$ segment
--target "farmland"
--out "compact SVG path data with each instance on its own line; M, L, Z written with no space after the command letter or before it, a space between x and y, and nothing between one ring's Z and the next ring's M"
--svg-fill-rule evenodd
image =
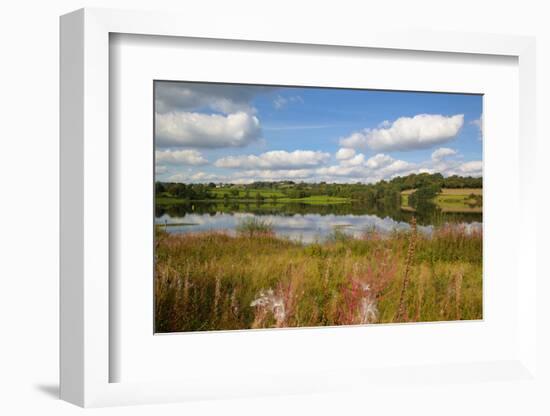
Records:
M352 197L347 197L324 195L308 195L304 193L303 196L298 193L290 193L286 191L267 188L246 187L237 185L228 185L223 187L213 188L210 191L210 198L198 200L201 201L207 200L211 202L236 201L242 203L246 202L279 203L327 204L348 203L352 201ZM179 204L190 201L189 199L175 197L167 192L157 197L156 204L162 205Z
M457 189L443 188L439 194L432 201L444 212L482 213L482 188L461 188ZM410 209L408 201L409 196L416 190L413 189L409 190L401 191L401 204L404 209Z

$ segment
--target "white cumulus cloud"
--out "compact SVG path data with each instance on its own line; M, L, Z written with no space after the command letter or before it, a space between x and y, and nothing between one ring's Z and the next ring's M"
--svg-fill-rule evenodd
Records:
M365 162L365 156L361 153L360 153L351 158L340 161L341 165L346 166L359 166L364 164Z
M336 159L340 160L344 160L349 159L355 156L356 152L353 148L340 148L336 153Z
M368 145L368 140L367 135L370 130L367 129L360 132L353 132L350 136L343 138L339 140L340 145L352 148L366 148Z
M255 109L251 105L251 101L259 94L269 92L275 89L271 87L255 86L247 86L227 84L194 83L184 82L172 82L163 81L155 83L155 108L157 113L161 114L174 111L183 111L187 112L202 109L208 109L221 112L226 114L240 112L254 113Z
M374 150L385 151L403 151L426 148L451 140L458 134L464 123L464 114L459 114L451 116L446 116L435 114L420 114L413 117L400 117L392 123L386 121L377 128L373 129L366 129L354 133L347 137L340 139L340 145L345 147L362 148L368 147Z
M368 159L366 164L369 168L373 169L382 168L390 164L390 163L394 161L394 159L388 155L382 154L381 153L375 155Z
M471 121L470 124L475 125L479 130L479 134L478 138L481 140L482 140L483 134L483 114L481 114L479 118Z
M462 164L458 166L458 171L463 174L465 175L474 176L481 176L482 174L483 165L482 161L471 161L463 163Z
M388 155L382 154L378 154L365 161L363 154L357 154L354 158L342 161L339 165L334 165L320 168L316 170L317 175L327 178L336 177L345 177L349 179L359 180L366 183L371 182L375 182L382 179L389 179L398 175L403 175L417 171L420 167L415 164L401 160L395 159ZM355 159L358 163L348 163Z
M357 166L331 165L333 166L323 167L316 170L316 174L327 178L338 177L357 177L361 176L364 171L363 167Z
M207 164L208 160L202 156L200 152L196 150L161 150L155 152L156 163L160 165L166 164L183 165L192 165L194 166Z
M311 169L287 169L285 170L246 170L238 173L233 176L231 182L238 183L248 183L259 180L266 181L300 180L309 180L315 172Z
M479 177L481 177L483 172L483 164L481 160L476 160L464 162L456 160L447 160L434 160L426 162L423 165L425 169L431 173L437 172L442 173L445 177L453 175Z
M330 157L329 153L319 151L297 150L290 152L280 150L266 152L259 155L249 155L229 156L219 159L215 162L215 166L223 168L242 169L269 169L273 170L282 169L297 169L317 166L327 162Z
M381 169L377 172L381 178L385 178L388 179L400 175L407 175L414 172L418 172L418 168L416 164L404 161L405 160L394 160L389 164Z
M167 166L156 165L155 168L155 174L157 175L161 175L167 173L169 170Z
M433 151L431 157L433 161L438 161L442 160L447 157L456 155L457 151L453 149L444 147L436 149L434 152Z
M199 172L192 174L190 177L192 181L200 182L203 181L215 181L220 180L218 176L214 174L203 172Z
M156 114L156 132L157 145L164 147L172 146L210 148L235 147L242 147L258 139L261 134L260 122L256 116L244 112L240 112L227 115L180 112L170 112L163 114Z
M170 182L189 183L217 182L225 181L226 178L218 176L214 174L200 171L195 173L189 172L182 172L176 173L168 177L166 181Z

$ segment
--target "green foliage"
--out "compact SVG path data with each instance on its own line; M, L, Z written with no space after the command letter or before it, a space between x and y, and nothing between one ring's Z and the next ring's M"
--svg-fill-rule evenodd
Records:
M156 197L169 197L196 201L229 199L236 200L249 200L262 202L269 198L283 200L306 200L310 198L329 197L339 198L348 201L353 200L372 204L377 203L400 204L400 192L409 189L476 188L482 188L482 178L452 176L445 179L440 173L433 174L421 173L385 180L372 184L355 183L341 184L321 182L317 183L296 183L292 181L264 182L256 182L249 184L238 185L234 184L189 184L156 182L155 187Z
M435 198L441 190L441 185L437 183L433 183L424 185L416 189L416 191L409 195L408 199L408 203L410 207L417 208L422 205L430 204L433 198Z
M160 182L156 182L155 185L155 193L158 195L165 192L165 187L164 183Z
M212 188L207 185L203 184L167 183L156 182L155 186L156 196L158 197L162 196L188 200L204 200L212 198L210 191Z

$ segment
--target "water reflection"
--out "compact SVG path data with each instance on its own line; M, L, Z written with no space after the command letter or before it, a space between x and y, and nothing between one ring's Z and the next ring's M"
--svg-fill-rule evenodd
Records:
M159 224L168 224L166 231L173 233L212 231L226 231L233 234L238 224L247 218L258 216L272 225L275 233L281 236L302 241L306 243L324 239L336 229L358 238L368 230L375 230L385 233L395 230L403 230L409 227L408 223L413 214L398 207L370 206L363 204L344 204L322 205L300 204L249 204L191 203L164 207L157 206L155 222ZM421 232L430 233L434 225L438 225L449 222L470 224L471 227L479 227L482 221L482 213L443 213L434 206L423 207L415 213Z

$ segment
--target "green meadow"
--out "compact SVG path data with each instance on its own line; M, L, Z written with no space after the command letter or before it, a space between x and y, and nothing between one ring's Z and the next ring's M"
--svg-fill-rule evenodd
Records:
M444 212L473 213L482 213L482 188L461 188L457 189L443 188L439 194L433 199L434 204ZM416 190L413 189L409 190L401 191L401 204L405 209L409 209L409 195L413 193Z

